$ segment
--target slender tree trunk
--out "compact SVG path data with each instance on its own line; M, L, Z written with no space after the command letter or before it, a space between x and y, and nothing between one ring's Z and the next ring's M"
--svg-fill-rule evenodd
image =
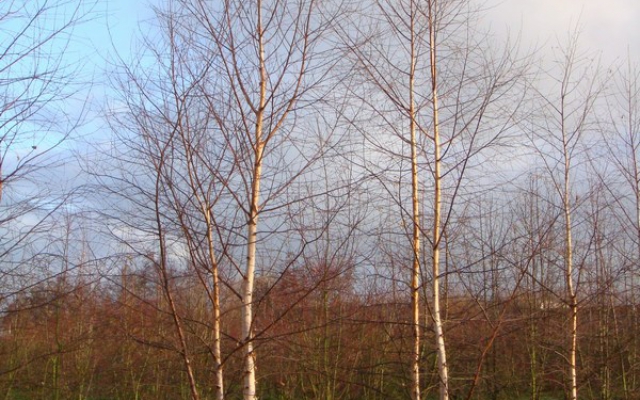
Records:
M527 320L528 326L528 346L530 378L530 400L538 400L538 364L537 341L538 336L537 321L535 314L539 311L541 302L537 294L537 283L536 283L538 267L537 261L538 257L536 254L539 241L534 244L535 227L539 225L539 208L536 200L536 195L538 192L534 176L531 175L529 185L530 201L528 207L529 224L528 231L528 252L531 258L531 273L527 278L528 283L527 288L529 299Z
M263 136L264 111L266 106L267 84L267 72L265 63L264 32L262 24L262 1L257 1L257 32L260 84L259 104L256 111L255 134L253 143L254 161L248 220L247 237L247 260L245 273L242 286L242 335L244 347L244 359L243 396L244 400L256 400L256 374L255 355L253 345L253 317L252 312L257 240L257 233L260 199L260 188L264 147L265 143Z
M637 136L639 132L635 128L634 124L636 120L635 106L637 98L637 81L633 75L630 65L628 69L629 79L627 89L627 124L628 138L632 162L633 175L632 180L632 188L634 192L636 217L635 221L637 248L636 263L640 264L640 169L637 151L638 147ZM637 276L640 266L636 264L636 270L630 277L633 294L636 289ZM625 363L622 363L622 367L625 396L629 391L628 383ZM634 342L633 349L630 356L630 364L634 365L636 357L636 335L634 335ZM633 295L632 308L632 315L635 323L637 315L637 309L635 299ZM631 382L635 382L635 377ZM636 326L634 322L633 326ZM635 384L631 386L635 387Z
M224 384L222 360L221 349L221 322L218 265L215 254L215 250L213 244L213 238L211 212L210 208L202 211L205 213L207 229L208 253L209 253L212 278L213 292L213 346L214 368L214 374L215 400L224 400Z
M250 207L248 226L247 261L245 274L243 278L242 289L242 335L244 347L244 373L243 398L246 400L256 400L256 373L255 356L253 348L253 319L252 310L257 240L257 233L260 181L262 166L262 153L263 149L262 145L258 144L256 150L256 157L252 187L252 195ZM259 138L262 127L262 120L256 124L256 138Z
M449 400L449 382L444 333L440 307L440 272L439 268L440 260L440 250L442 234L441 219L442 195L441 180L441 141L439 129L438 108L437 77L435 34L435 16L437 5L437 0L429 0L429 20L431 79L431 90L433 121L434 165L434 205L432 268L433 300L433 318L438 360L438 370L440 382L440 400Z
M180 345L180 353L184 362L192 400L199 400L200 398L197 388L195 377L191 363L191 359L188 350L182 322L178 315L177 310L169 284L165 267L160 267L163 278L163 289L169 305L170 307L172 318L177 332ZM165 263L161 259L160 263Z
M569 361L570 383L570 400L577 400L577 379L576 362L577 340L578 305L576 292L573 279L573 251L571 217L571 204L570 177L571 159L568 136L565 128L564 99L563 95L561 107L563 155L564 159L564 176L563 199L563 207L565 227L565 276L568 301L570 313L569 317L570 325L570 345L568 361Z
M420 236L421 232L420 225L420 214L418 170L416 126L416 117L414 93L416 61L415 42L415 16L414 3L412 0L411 5L411 64L409 78L409 96L410 132L412 187L412 211L413 233L412 237L413 257L411 284L411 299L413 334L412 371L412 398L415 400L420 400L420 301L419 297L420 281Z
M214 397L217 400L224 400L224 376L222 363L221 342L221 321L218 261L215 250L214 243L214 226L215 222L212 216L212 206L207 193L200 193L198 189L203 187L202 182L197 177L193 154L191 151L189 140L183 134L184 146L187 158L187 166L190 186L197 201L205 221L206 230L208 265L207 269L211 276L212 291L207 290L213 309L213 338L212 351L214 360L214 386L215 390ZM206 287L208 286L207 278L197 272L198 277L201 281L202 285ZM185 222L182 227L186 228Z
M221 347L221 324L218 263L214 245L214 226L216 222L212 216L212 203L209 196L212 194L207 192L202 188L206 187L198 176L196 162L197 157L193 147L195 142L194 138L190 133L190 128L187 115L178 117L178 125L181 139L186 158L186 164L189 186L205 221L207 246L205 259L208 259L208 265L205 270L210 274L212 289L208 289L209 284L208 277L203 275L196 266L196 275L205 289L213 307L213 337L212 352L214 364L214 399L219 400L224 400L224 384ZM178 212L178 218L185 232L190 231L189 224L184 219L183 212ZM176 205L180 208L180 195L173 193ZM194 261L197 257L191 248L191 257ZM191 237L190 233L185 233L185 237ZM180 104L176 104L176 109L180 109ZM183 117L188 123L183 123Z
M600 274L600 279L597 281L605 286L602 288L600 298L600 349L602 364L600 373L601 377L601 396L602 400L611 400L611 389L610 346L612 315L614 312L614 303L611 298L613 289L607 286L610 274L606 265L607 261L602 253L603 240L601 234L599 226L596 226L596 246L597 250L596 269Z
M161 198L165 189L163 180L166 167L167 155L173 143L173 136L166 143L160 146L158 141L158 150L157 159L153 160L156 174L155 179L154 208L155 226L157 230L159 250L159 260L149 260L155 263L159 273L161 282L161 290L169 305L172 318L179 342L179 351L184 364L188 380L192 400L199 400L200 397L198 391L194 372L192 366L182 322L178 312L172 292L170 282L170 278L167 272L167 250L165 240L164 227L162 219Z
M190 391L192 400L199 400L199 395L195 378L187 345L182 322L179 316L172 293L167 272L166 257L166 252L163 229L160 215L158 194L160 189L157 185L156 190L156 220L158 231L160 258L157 262L162 282L162 289L170 308L171 314L179 341L180 347L180 351L185 367L186 373L188 378ZM162 173L159 168L158 174ZM159 178L156 183L159 185Z

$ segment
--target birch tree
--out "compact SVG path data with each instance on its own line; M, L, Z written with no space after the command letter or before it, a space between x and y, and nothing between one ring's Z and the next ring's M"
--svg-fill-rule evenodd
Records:
M251 2L231 1L215 5L201 0L191 1L177 1L175 10L189 16L191 25L185 24L184 29L193 32L193 44L205 60L210 60L207 79L202 81L205 101L214 117L216 128L230 152L230 159L237 171L237 187L234 196L236 204L244 216L246 227L244 248L245 264L238 271L242 282L239 292L241 299L241 335L239 339L244 360L243 374L243 397L247 400L256 399L256 356L254 346L254 289L259 241L266 239L259 237L259 222L269 205L291 182L299 172L278 170L284 160L273 157L292 157L290 142L296 119L301 115L311 90L321 83L331 57L319 52L323 37L335 17L330 3L323 5L313 0L297 2L255 0ZM304 168L304 163L299 163L293 167ZM225 104L220 103L219 98L225 99Z
M579 302L577 288L578 271L575 266L576 252L574 244L574 211L580 203L580 196L577 189L579 181L575 177L579 172L579 167L584 164L585 159L580 159L586 148L587 133L595 129L595 106L603 88L597 76L598 66L579 50L575 34L558 57L557 70L551 72L549 76L554 81L551 90L539 89L541 103L539 120L532 123L532 143L546 174L550 177L554 193L560 201L559 209L562 216L563 243L562 256L565 289L563 299L569 310L567 339L569 343L566 353L569 386L568 395L570 399L576 400L578 395L577 361L578 331L578 312Z
M153 135L151 128L164 121L170 129L160 128L169 150L176 151L166 161L172 166L165 172L166 194L171 199L167 204L183 222L194 216L184 214L184 207L196 211L205 229L203 243L218 250L232 271L229 276L240 278L239 289L230 282L229 289L240 300L240 336L234 339L243 358L243 397L248 400L257 398L254 308L255 277L262 266L256 263L260 253L259 243L278 242L275 231L265 230L260 234L259 223L266 212L286 209L288 203L298 201L284 196L294 180L303 175L318 157L306 144L299 120L321 95L334 56L327 52L325 37L337 13L335 5L312 0L293 3L284 1L229 1L213 3L202 0L174 0L158 11L166 37L160 46L149 38L143 46L157 65L149 67L142 60L138 66L143 78L134 85L137 98L130 99L137 116L149 111L158 117L145 127L144 135ZM215 283L217 258L212 251L208 251L208 264ZM217 397L221 398L223 392L220 367L216 379ZM262 258L266 264L277 261L265 248ZM220 366L222 356L214 349L216 365ZM272 247L295 246L284 241ZM194 254L198 240L188 245ZM270 215L268 220L278 225L276 217ZM216 283L211 296L215 305ZM228 226L221 222L228 216ZM123 81L125 93L129 84ZM206 190L215 187L214 194ZM219 202L221 192L226 197Z
M371 174L379 179L384 191L394 198L402 219L402 226L412 227L406 231L412 248L409 291L411 300L413 336L411 359L411 398L421 398L420 369L422 326L419 295L427 276L431 277L429 308L424 321L433 328L441 399L449 398L449 377L441 303L441 252L446 229L459 196L464 192L466 171L472 159L500 142L502 134L510 128L509 116L518 108L519 100L515 96L509 109L498 99L516 85L520 69L509 49L498 55L487 50L488 57L480 56L480 39L469 39L475 28L472 21L476 13L470 1L436 1L420 2L411 1L377 2L373 13L368 6L365 12L357 15L353 31L345 31L356 69L362 72L362 85L353 93L374 116L371 126L360 127L371 153L364 164ZM493 114L503 119L491 124L484 124L486 114ZM421 253L421 240L428 240L428 252ZM405 179L410 182L408 191L402 188ZM391 159L389 163L379 163L381 158ZM441 101L440 92L445 92L446 101ZM443 76L438 75L442 67L446 72Z
M420 303L421 247L422 225L420 207L419 159L418 112L423 104L417 104L416 77L419 57L423 56L425 37L425 21L421 14L419 3L415 1L391 3L376 2L377 11L388 26L374 27L374 31L364 33L364 43L370 39L369 35L379 35L375 40L382 40L382 35L388 29L398 37L399 42L390 44L402 46L404 59L395 60L384 43L374 43L371 47L375 55L371 57L369 48L355 41L349 45L358 67L363 68L366 75L362 78L372 83L374 90L383 93L383 98L391 103L399 114L396 118L401 126L406 127L407 132L400 130L392 133L409 147L410 179L411 184L410 197L410 208L401 211L408 214L411 228L410 241L412 251L410 275L411 322L412 328L411 375L411 399L421 399L420 372L421 333ZM386 76L388 65L397 61L401 62L398 80L391 80ZM377 110L372 103L373 112L379 113L383 118L387 118L382 110ZM399 29L407 29L406 37L401 33ZM383 144L377 144L376 147L382 148ZM361 98L366 101L364 93Z
M429 49L431 88L432 133L433 149L433 179L434 183L432 248L432 282L433 308L432 312L438 357L438 371L440 379L440 400L449 400L449 375L446 354L444 331L440 306L440 252L443 233L442 206L442 180L443 176L442 165L442 140L440 132L438 88L438 74L436 48L436 32L435 19L436 13L440 11L438 1L429 1L428 15L429 37Z

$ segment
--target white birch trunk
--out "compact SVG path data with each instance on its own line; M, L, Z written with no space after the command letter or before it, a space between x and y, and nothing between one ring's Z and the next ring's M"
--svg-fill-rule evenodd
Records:
M207 237L212 277L213 293L213 347L214 369L214 383L215 391L214 395L216 400L224 400L224 379L222 363L221 346L221 325L219 284L218 265L215 254L215 250L213 244L212 221L210 208L208 206L203 212L205 213L207 228Z
M562 127L561 125L563 147L564 169L563 207L565 223L565 274L567 292L570 315L570 347L569 351L570 395L570 400L577 400L577 378L576 363L577 341L577 332L578 310L577 298L573 280L573 249L572 238L570 188L570 167L571 169L569 146L567 134L564 123L564 95L561 106Z
M212 206L207 193L203 191L200 191L203 185L197 174L196 170L194 154L192 150L192 137L185 133L189 131L182 126L181 120L179 123L184 148L187 161L187 167L189 183L195 197L205 220L208 257L209 266L207 269L211 276L212 292L207 291L213 308L213 339L212 350L214 365L214 398L217 400L224 400L224 380L221 350L221 328L220 297L218 267L218 260L215 252L213 231L215 222L212 216ZM197 275L204 287L208 286L206 279L198 271Z
M441 195L441 141L439 129L437 79L437 60L435 38L435 16L437 9L437 0L429 0L429 20L431 79L431 88L433 121L434 163L434 205L432 266L433 316L434 330L436 342L438 371L439 377L439 400L449 400L449 380L443 324L441 317L440 300L440 248L442 236L441 217L442 200Z
M242 322L242 336L244 348L243 396L244 400L256 400L256 373L255 356L253 348L253 292L254 286L258 220L260 185L260 181L262 169L262 158L263 146L260 142L262 127L261 114L259 121L256 125L256 135L257 143L255 157L254 173L252 187L251 200L247 233L248 240L247 245L247 262L241 290L242 300L242 310L241 314Z
M410 14L411 22L411 64L409 78L409 100L411 156L412 180L412 216L413 230L412 235L413 259L411 285L411 299L413 334L412 371L412 398L415 400L420 400L420 301L419 297L420 281L420 226L419 192L416 126L415 95L414 91L416 62L415 39L415 15L414 4L412 1Z
M256 400L256 362L253 344L253 297L257 240L257 232L260 201L260 187L262 171L263 153L265 144L263 136L263 123L267 92L267 74L265 62L264 35L262 24L262 1L257 1L257 21L256 32L258 43L260 86L259 103L256 114L255 131L255 136L253 140L254 161L247 233L247 261L241 289L242 301L241 321L242 325L242 336L244 347L243 400Z

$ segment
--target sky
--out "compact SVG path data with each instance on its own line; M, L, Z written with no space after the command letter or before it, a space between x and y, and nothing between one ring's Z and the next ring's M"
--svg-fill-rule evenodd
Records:
M640 2L634 0L488 0L487 19L495 30L504 32L508 29L512 35L522 34L523 44L540 46L544 49L566 43L569 34L577 28L579 33L579 44L584 50L599 56L605 65L615 62L626 61L628 55L636 62L640 61L637 51L640 47Z
M521 36L523 48L539 48L541 52L551 54L553 46L564 45L569 34L577 28L580 32L580 45L591 54L601 57L603 64L617 63L624 64L628 56L635 62L640 62L637 50L640 46L640 0L486 0L484 22L490 25L499 37L506 38L506 32L513 36ZM89 85L76 102L89 98L97 118L83 126L80 134L97 141L109 141L110 132L98 116L109 95L106 76L116 53L125 60L132 56L131 49L135 48L135 40L142 28L150 25L140 24L153 18L153 12L149 4L157 4L163 0L97 0L95 8L89 19L75 28L70 50L70 60L81 60L84 76L94 81L94 85ZM70 165L65 168L74 169ZM59 182L59 178L51 181ZM73 146L78 143L69 143Z
M485 2L486 12L483 20L491 26L493 31L501 35L522 36L522 47L539 47L543 51L559 44L564 44L569 34L577 28L580 33L580 43L583 49L601 57L604 64L626 60L629 55L633 61L640 61L636 49L640 49L640 2L632 0L488 0ZM76 33L82 39L83 51L88 52L94 68L100 69L106 58L114 53L114 47L125 59L136 35L140 33L139 22L149 20L154 16L149 4L159 4L162 0L100 0L97 7L101 15L77 28Z
M640 46L640 1L631 0L487 0L485 19L496 32L510 32L512 36L521 34L525 45L552 46L564 42L568 34L577 27L580 32L580 40L582 47L600 54L605 62L611 62L617 59L626 59L628 52L635 53ZM153 15L148 4L159 4L161 0L100 0L98 8L105 14L79 28L77 34L83 36L88 36L101 53L106 53L113 43L119 51L127 51L132 40L139 31L138 22L151 19Z
M80 35L88 35L98 51L103 54L113 51L112 46L117 49L126 53L135 37L140 31L139 26L141 22L148 20L153 17L153 12L150 6L153 0L102 0L98 6L98 12L101 14L94 20L85 24L78 29L77 33Z
M506 39L507 35L521 37L521 45L525 50L533 48L539 49L538 54L549 53L548 59L552 57L553 48L566 44L569 34L577 28L580 32L580 46L591 56L600 57L604 67L614 63L625 66L628 55L634 62L640 62L636 49L640 49L640 29L637 22L640 18L640 0L485 0L482 21L496 33L496 37ZM88 98L95 118L87 122L81 135L93 143L109 143L110 132L101 116L112 96L108 84L108 75L113 68L112 64L118 55L125 60L133 56L137 38L143 29L150 29L151 24L144 24L153 20L152 4L160 4L165 0L98 0L88 20L75 27L72 48L73 57L82 60L84 80L95 82L87 87L88 93L81 93L80 100Z
M605 67L612 63L625 64L628 56L635 62L640 63L640 59L636 49L640 49L640 29L637 22L640 18L640 1L634 0L485 0L483 22L492 28L498 38L507 38L507 31L513 37L520 35L523 49L538 48L542 55L548 52L550 58L554 47L566 44L568 35L577 28L580 32L580 46L589 54L600 58ZM117 56L128 59L134 54L131 50L136 48L136 39L141 33L141 29L150 29L151 24L145 24L153 19L152 4L159 4L165 0L96 0L95 6L85 22L75 27L69 57L72 62L80 59L84 78L87 82L93 81L93 85L87 85L88 93L81 93L80 100L88 98L96 116L103 110L109 97L108 75ZM96 139L103 138L108 139L109 134L103 122L91 122L87 124L88 136L98 133ZM93 0L86 0L87 5Z

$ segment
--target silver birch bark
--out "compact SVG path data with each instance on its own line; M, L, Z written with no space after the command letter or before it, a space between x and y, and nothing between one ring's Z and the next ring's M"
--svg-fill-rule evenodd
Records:
M563 176L561 197L562 199L562 209L564 221L564 267L567 303L569 307L569 322L570 326L569 337L570 345L567 359L568 361L570 384L570 400L577 400L577 382L576 359L577 333L577 323L578 319L577 308L577 300L573 278L573 252L571 211L572 207L570 196L571 196L571 139L567 130L567 116L565 108L566 106L565 100L567 91L567 86L570 82L570 76L574 54L570 53L565 67L564 74L561 84L561 89L559 113L560 123L560 132L562 144ZM573 47L570 52L576 51Z
M241 240L238 252L222 254L241 279L239 290L229 289L240 301L240 329L237 352L242 355L242 391L244 399L255 399L257 395L254 320L254 282L257 266L259 220L266 204L279 195L302 173L283 169L283 177L278 176L279 169L270 170L269 180L263 194L263 169L273 163L280 169L284 163L268 153L280 146L287 146L292 135L294 118L289 116L303 107L298 104L302 96L320 84L327 76L324 68L332 57L323 58L317 54L310 55L335 15L328 14L316 21L316 2L311 0L294 3L282 1L226 1L216 5L202 0L174 0L163 10L158 10L158 17L166 26L166 37L159 44L149 39L145 44L156 59L161 74L170 75L166 86L145 83L156 72L146 73L122 83L124 93L133 85L140 93L141 106L133 105L131 118L137 123L148 112L145 105L158 114L146 132L152 141L166 126L172 135L184 134L181 153L175 153L167 162L175 162L181 168L190 169L186 178L181 171L167 174L166 180L176 179L187 188L171 186L165 190L173 191L170 206L180 219L187 204L189 212L199 213L198 217L186 216L178 229L190 229L191 219L206 227L206 250L190 248L193 259L208 264L213 281L213 340L212 351L216 366L215 384L218 400L223 396L220 340L217 262L214 251L215 210L204 188L218 185L216 196L225 194L227 213L243 219L246 236L233 232L234 239ZM193 133L189 133L188 120L191 114L195 128ZM193 142L199 138L206 144L198 148ZM246 259L242 261L233 259L240 251ZM208 149L214 149L214 154L201 155ZM180 144L172 137L174 146ZM151 93L156 87L159 93Z
M578 310L579 306L575 278L573 233L572 226L572 209L578 205L573 203L572 182L572 163L574 154L579 148L581 136L587 131L593 106L601 90L596 84L595 79L587 80L586 90L582 98L578 99L577 105L571 106L568 97L575 91L578 83L590 78L583 75L575 79L573 75L578 63L584 61L578 58L576 38L574 38L565 54L565 63L561 81L559 106L556 110L559 114L562 166L563 170L562 182L558 187L562 201L562 210L564 226L564 268L566 291L566 300L569 310L569 346L567 358L569 373L569 399L577 400L578 396L577 373L577 364Z
M411 207L405 211L410 217L411 232L410 243L412 251L409 288L410 296L412 341L409 360L410 370L410 397L414 400L421 399L420 376L421 329L420 321L421 258L421 237L423 233L420 208L419 161L419 144L418 107L416 103L416 90L417 65L419 56L420 28L417 21L420 16L418 1L410 0L405 3L393 4L386 2L377 2L381 17L389 26L383 24L366 33L367 37L363 44L350 42L349 45L356 64L363 68L365 83L373 85L374 90L383 93L385 98L399 110L398 117L408 124L408 131L404 128L391 128L401 141L407 143L410 149ZM407 49L407 53L398 57L409 61L403 65L394 65L398 61L374 46L370 50L367 43L372 37L382 41L387 39L383 32L389 27L397 37L392 38L400 42L393 44ZM387 67L392 66L400 70L407 80L395 81L389 79ZM383 106L379 109L372 107L371 112L383 119L390 118ZM408 27L409 35L401 31L404 26ZM395 158L396 154L390 150L389 155ZM346 37L347 42L353 38ZM401 182L393 182L394 185Z
M564 94L561 101L562 124L561 128L564 165L563 194L563 212L565 228L565 253L564 257L566 286L568 303L570 312L570 346L568 359L570 372L570 396L571 400L577 400L577 377L576 362L577 340L578 306L576 291L574 286L573 273L573 247L572 236L571 213L572 204L570 200L571 192L571 183L570 174L571 160L569 146L569 141L565 127L564 106Z
M264 114L267 92L267 73L265 64L264 37L264 31L262 25L262 2L258 0L257 5L257 19L256 34L258 45L257 53L259 58L259 97L256 116L255 129L255 136L253 141L254 163L252 174L251 189L247 230L247 261L241 289L242 303L242 314L241 319L243 346L244 344L243 399L248 400L256 400L256 371L255 356L253 346L253 297L255 270L258 220L260 203L260 185L262 174L263 153L265 144L263 133Z
M240 300L240 335L238 341L243 360L242 375L243 398L248 400L257 398L254 311L254 290L257 265L259 220L268 202L298 175L292 174L274 190L273 175L263 196L263 169L270 167L269 152L278 146L286 146L292 129L289 116L297 105L302 95L321 80L323 76L306 79L311 57L310 52L333 18L326 14L317 25L314 19L317 6L314 0L293 3L281 1L226 1L219 5L219 9L203 0L177 0L182 9L191 19L180 30L194 37L189 41L199 58L212 60L198 84L214 126L224 144L229 169L233 175L230 179L224 178L222 184L246 222L246 241L243 245L246 261L233 263L241 277L240 289L237 293ZM203 38L210 42L203 46L199 43Z
M422 320L434 330L440 395L442 399L449 399L449 377L440 289L444 275L440 270L445 228L449 222L457 195L462 190L466 165L473 156L495 143L508 124L487 127L481 122L498 98L517 81L523 68L510 59L510 48L498 59L480 58L482 67L472 63L478 48L465 36L448 30L463 26L471 28L474 11L469 12L464 1L440 2L433 0L422 2L409 0L405 2L377 2L379 14L373 13L369 24L359 32L362 42L353 39L347 42L363 80L362 92L355 88L355 95L380 123L372 122L373 128L361 128L374 150L390 158L404 157L411 166L411 201L397 199L408 239L412 252L407 258L410 282L412 343L408 357L411 399L420 398L420 364L421 330L417 288L423 290L429 312ZM391 164L382 165L376 160L365 164L390 195L397 196L388 189L392 186L402 187L402 171ZM446 139L442 139L440 118L441 110L437 67L439 46L443 50L448 64L461 69L450 68L446 77L441 79L448 95L445 105L445 120L449 123ZM430 165L421 171L429 174L424 185L434 192L427 212L433 221L421 223L420 174L420 157ZM420 283L421 265L429 264L433 280L427 289ZM401 145L395 150L377 136L382 131L398 138ZM467 89L476 91L479 80L484 83L480 93L471 100L465 97ZM517 109L519 97L512 97L513 102L499 111ZM430 251L422 255L421 240L430 241ZM443 198L445 176L455 177L448 182L446 203ZM438 31L447 37L446 44L436 41ZM443 154L452 149L448 163L444 165ZM430 257L421 263L419 257Z
M207 228L207 242L209 249L211 273L212 273L213 295L213 341L214 373L215 399L220 400L224 400L224 378L222 362L221 341L221 321L220 298L220 283L218 269L218 264L215 256L215 252L213 244L213 238L211 212L211 207L205 211Z
M573 210L579 205L572 179L576 157L586 150L582 147L582 137L591 128L593 108L604 86L596 80L598 66L578 52L577 37L572 36L567 47L563 51L559 65L559 77L556 81L559 85L557 96L540 95L544 104L542 108L548 112L540 116L540 127L543 134L535 133L534 146L551 179L556 193L561 203L559 207L562 220L563 242L562 252L563 258L564 292L563 299L568 309L567 348L564 356L567 365L568 387L568 398L574 400L578 399L577 359L579 304L576 278L581 271L576 271L574 260L576 255L573 234ZM555 159L546 154L554 148L558 155Z
M432 113L434 153L433 157L434 169L433 174L434 188L432 246L432 280L433 306L432 315L436 342L438 374L440 379L439 386L439 400L449 400L449 379L443 323L441 316L440 301L440 249L442 237L441 216L442 201L441 148L441 141L439 129L438 106L437 63L435 28L435 16L437 12L437 0L429 0L429 48L430 60Z
M212 214L213 203L208 198L209 193L199 191L206 186L197 172L196 161L199 157L194 154L197 150L192 150L193 138L181 126L181 136L185 153L189 184L205 223L206 233L206 259L208 263L207 270L211 277L211 290L207 290L213 309L213 333L212 353L214 364L214 396L216 400L224 400L224 374L222 362L221 341L220 285L218 259L216 255L214 233L216 222ZM207 280L196 268L198 277L204 287L208 288ZM190 250L192 257L197 250L192 248L194 244L189 243ZM189 225L181 220L182 229L189 229ZM182 215L180 212L178 217L182 219ZM178 202L178 196L174 196ZM192 237L188 234L184 236Z
M420 285L420 240L421 232L418 165L415 99L415 79L417 56L416 51L415 24L416 12L413 0L410 7L410 20L411 37L410 52L411 56L409 78L409 107L410 129L411 163L412 189L412 218L413 228L412 235L413 255L411 285L411 299L413 334L412 373L412 399L420 400L420 346L420 299L419 295Z

